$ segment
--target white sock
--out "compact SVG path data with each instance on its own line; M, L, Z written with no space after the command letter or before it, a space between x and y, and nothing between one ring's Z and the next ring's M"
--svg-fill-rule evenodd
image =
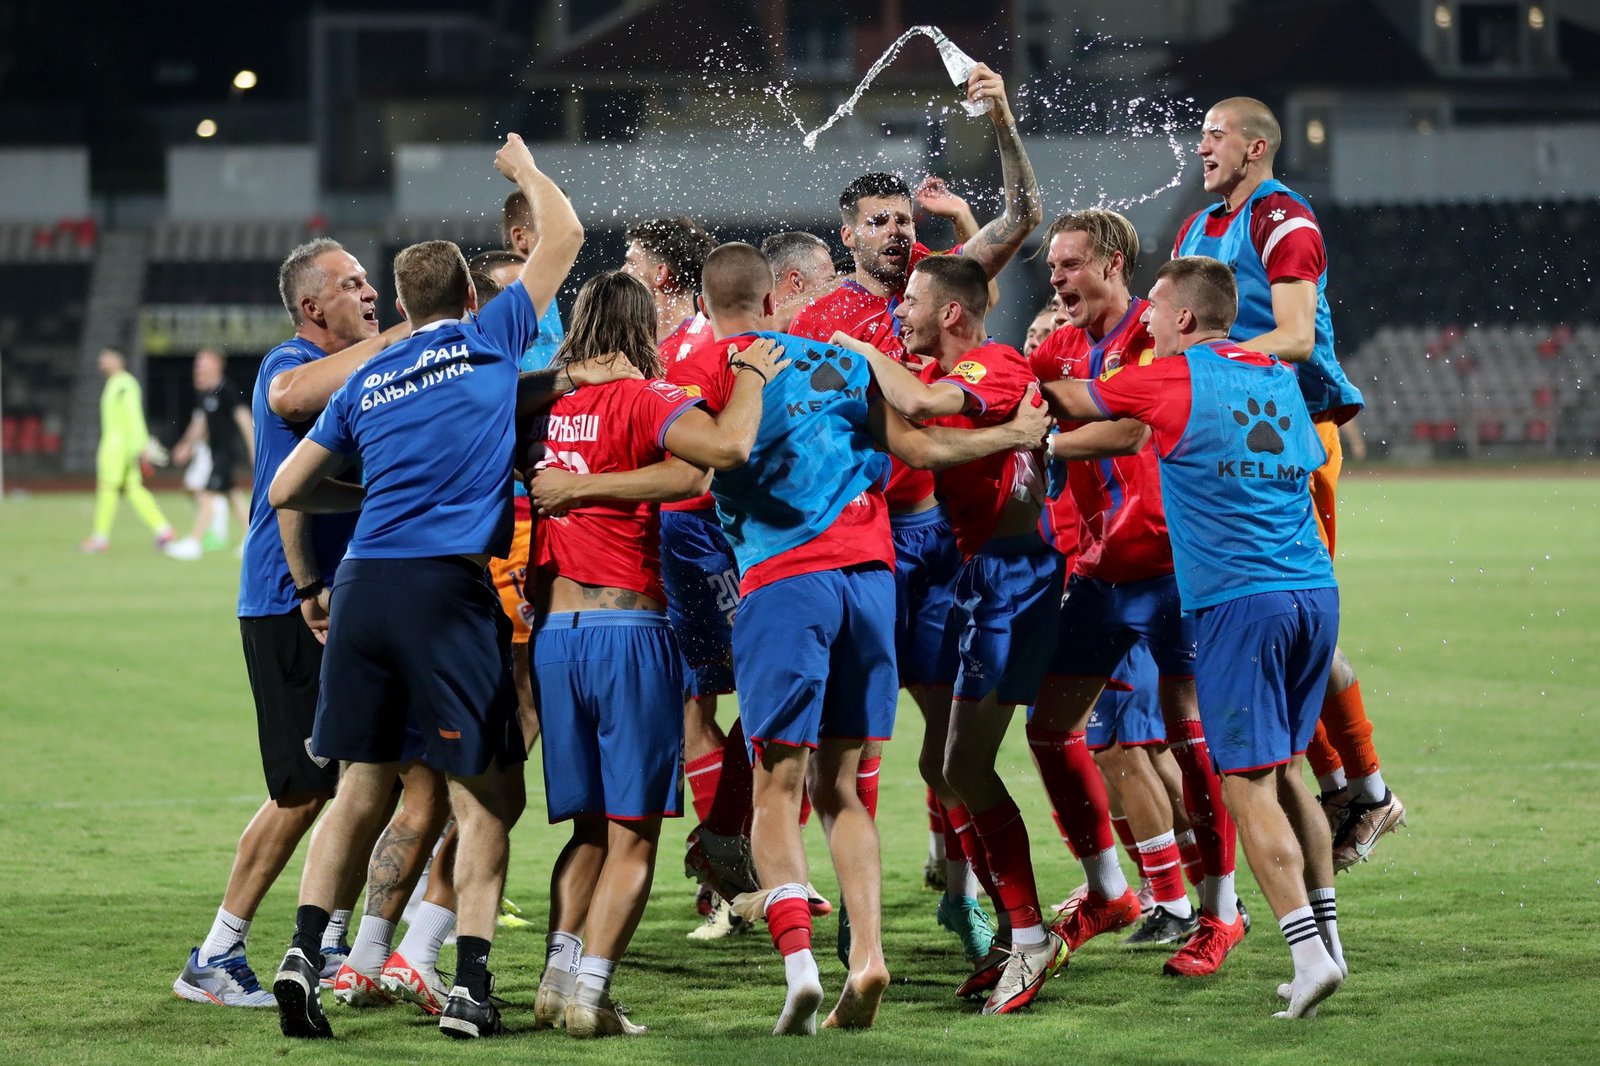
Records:
M1297 983L1308 976L1324 970L1332 961L1319 934L1312 907L1308 906L1293 910L1279 919L1280 928L1290 948L1294 963Z
M979 892L978 883L970 865L965 859L945 859L946 874L945 896L954 899L977 899Z
M592 1008L599 1008L610 987L616 963L612 961L598 956L584 955L581 959L576 977L576 985L573 997L576 1002Z
M1348 783L1344 769L1340 766L1330 773L1316 775L1320 791L1325 793L1338 791L1347 787Z
M814 1034L816 1030L816 1016L823 994L815 958L810 950L800 950L783 956L786 984L785 1002L774 1032L780 1034Z
M234 915L219 907L210 931L199 948L198 955L200 963L204 965L211 959L228 954L233 948L246 942L252 921Z
M582 939L570 933L556 930L547 936L547 964L540 983L548 985L567 997L574 993L582 957Z
M1081 864L1084 870L1089 889L1108 900L1113 900L1123 895L1128 889L1128 884L1119 862L1116 848L1112 847L1098 854L1082 859Z
M374 915L364 915L361 921L346 964L353 969L370 976L379 973L392 952L392 943L395 925Z
M347 937L352 910L348 909L343 909L332 912L328 925L324 932L321 943L321 948L326 951L343 945Z
M943 832L930 831L929 852L930 859L936 863L947 861L947 856L945 852L945 842Z
M1375 771L1370 775L1350 779L1349 784L1352 798L1355 802L1374 804L1382 802L1386 797L1388 790L1380 771Z
M1238 919L1237 902L1238 904L1234 873L1217 876L1207 875L1203 877L1201 889L1201 904L1203 909L1225 924L1231 924Z
M456 920L455 913L433 903L423 901L418 906L397 951L414 967L436 968L437 959L445 940L454 928Z
M229 526L229 509L227 499L223 498L214 510L210 533L221 539L227 540Z
M1331 887L1314 889L1308 893L1317 928L1328 954L1339 967L1341 973L1348 975L1348 969L1342 950L1342 945L1338 934L1335 889Z
M1046 933L1043 924L1035 924L1026 926L1014 927L1011 932L1013 948L1022 950L1031 949L1036 949L1046 941Z

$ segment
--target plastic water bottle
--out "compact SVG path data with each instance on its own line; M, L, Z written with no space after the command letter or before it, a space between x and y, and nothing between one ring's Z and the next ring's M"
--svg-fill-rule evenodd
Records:
M927 34L936 46L952 82L965 92L971 73L978 63L964 52L937 27L930 26L925 28ZM988 100L974 103L963 96L961 103L967 114L974 117L984 114L991 110L994 101Z

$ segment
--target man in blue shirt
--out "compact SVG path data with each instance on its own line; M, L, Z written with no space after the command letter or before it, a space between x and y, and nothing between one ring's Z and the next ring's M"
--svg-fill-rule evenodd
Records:
M272 474L304 434L330 394L356 366L411 329L405 323L380 336L375 312L377 296L360 263L335 240L320 238L293 249L279 269L279 291L296 333L262 360L253 396L254 478L237 613L257 716L259 742L269 798L253 817L239 841L222 903L206 938L192 953L172 988L181 999L227 1006L272 1007L273 995L261 988L245 957L245 941L256 910L335 789L337 767L308 753L318 690L323 648L316 631L326 626L318 594L323 578L331 580L354 525L350 516L311 517L292 511L276 516L265 495ZM361 886L356 876L337 891L341 919L329 931L330 948L343 942L343 921Z
M361 510L332 594L327 652L311 750L342 762L339 797L313 844L292 943L273 985L284 1033L296 1037L331 1037L318 994L319 947L341 866L362 859L355 849L381 822L408 724L422 736L425 764L446 774L459 833L455 873L458 898L458 974L439 1024L447 1036L472 1039L501 1031L487 962L506 868L509 826L522 811L522 746L502 613L484 568L490 556L504 555L510 544L513 429L519 358L537 336L537 318L569 271L583 240L582 226L552 181L538 169L520 137L511 133L494 163L527 196L544 235L516 281L475 320L463 317L477 305L465 260L451 242L430 241L407 248L395 260L396 293L414 333L364 365L334 394L317 423L279 469L268 494L275 507L315 511ZM361 459L366 487L329 480L354 455Z
M1293 370L1272 356L1250 351L1226 340L1239 303L1232 271L1215 258L1192 256L1171 260L1159 270L1145 315L1158 357L1147 366L1122 365L1094 381L1069 380L1045 386L1072 417L1093 420L1133 417L1150 425L1160 465L1161 483L1182 607L1197 617L1196 683L1201 721L1253 871L1292 950L1295 978L1277 989L1289 1005L1277 1017L1311 1017L1347 974L1337 929L1330 830L1318 804L1304 783L1301 761L1316 724L1337 638L1339 601L1330 557L1318 535L1307 478L1327 458Z

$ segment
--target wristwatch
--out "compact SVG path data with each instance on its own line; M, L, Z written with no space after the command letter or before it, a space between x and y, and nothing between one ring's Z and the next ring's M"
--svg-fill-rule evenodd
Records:
M326 587L325 582L319 578L306 585L296 587L294 594L296 599L302 601L313 599L319 596Z

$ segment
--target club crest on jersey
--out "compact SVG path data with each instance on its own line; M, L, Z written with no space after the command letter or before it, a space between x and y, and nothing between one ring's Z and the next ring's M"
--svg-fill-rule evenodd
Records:
M987 375L987 368L982 364L972 360L967 360L959 363L950 371L951 376L959 378L971 385L976 385Z
M1109 380L1124 368L1120 364L1115 366L1108 366L1099 377L1099 382L1105 382Z

